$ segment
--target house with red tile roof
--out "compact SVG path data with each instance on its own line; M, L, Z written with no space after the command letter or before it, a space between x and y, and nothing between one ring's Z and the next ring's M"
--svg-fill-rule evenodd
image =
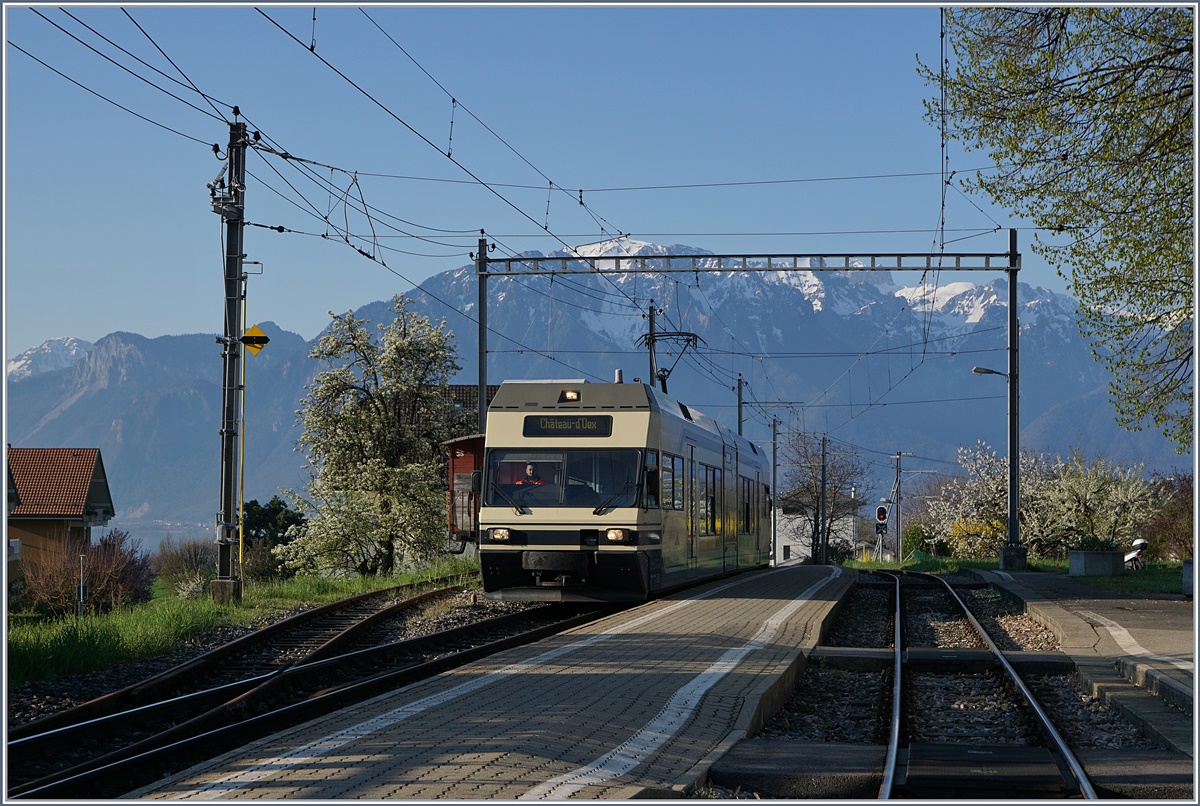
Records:
M7 465L11 478L7 524L10 563L16 557L22 563L36 563L41 559L65 550L74 553L86 553L91 544L93 527L105 525L116 514L99 448L16 448L9 446L7 450Z

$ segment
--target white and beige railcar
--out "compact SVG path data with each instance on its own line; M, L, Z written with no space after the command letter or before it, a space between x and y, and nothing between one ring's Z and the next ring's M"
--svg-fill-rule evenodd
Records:
M482 464L474 485L478 495L478 549L485 595L493 599L539 601L638 601L686 584L769 564L769 464L753 444L710 418L643 383L587 383L577 380L502 383L488 410ZM539 479L529 484L528 465Z

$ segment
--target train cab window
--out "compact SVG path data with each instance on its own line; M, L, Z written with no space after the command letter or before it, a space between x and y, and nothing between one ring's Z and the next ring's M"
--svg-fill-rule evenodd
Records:
M506 449L492 449L487 454L482 505L488 506L555 507L627 507L636 505L641 471L641 452L635 449L526 450Z

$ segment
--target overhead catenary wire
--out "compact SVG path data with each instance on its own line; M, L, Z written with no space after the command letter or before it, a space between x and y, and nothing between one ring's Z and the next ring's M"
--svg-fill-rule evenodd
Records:
M483 187L536 226L538 222L531 216L451 155L445 154L429 139L392 110L318 53L310 51L316 58L382 110L390 117L398 122L424 143L438 152ZM294 35L259 8L254 9L288 37L298 44L303 45ZM573 248L562 238L556 238L569 252ZM614 287L624 295L622 290L613 282ZM636 300L630 299L636 306Z
M349 222L345 222L345 226L340 229L344 237L348 239L351 237L356 237L363 238L365 242L370 244L373 252L378 252L380 248L379 241L381 236L383 237L387 237L385 234L375 231L375 224L376 220L371 212L372 208L367 204L365 198L362 193L362 187L355 181L351 185L357 192L359 205L354 208L367 218L368 223L373 231L369 237L361 236L353 236L351 229ZM699 368L708 374L716 380L721 381L721 379L718 374L723 375L727 375L731 380L735 374L735 370L732 366L727 368L728 367L719 366L714 362L711 359L714 354L710 354L708 361L709 365L710 366ZM712 305L712 301L705 298L705 301L709 307L709 309L712 313L717 314L717 318L726 332L730 334L731 338L735 341L737 341L737 336L728 327L723 321L720 321L720 317L716 310ZM328 211L324 213L314 206L311 213L317 216L322 220L328 220ZM307 200L303 193L291 183L288 182L289 187L296 193L299 198ZM203 97L207 98L208 96L201 92L199 88L192 82L188 79L189 84L191 84L192 89L198 93ZM421 237L411 233L400 232L401 237ZM347 211L350 209L350 203L348 198L342 208ZM636 305L636 301L626 295L623 295L627 298ZM137 26L137 22L130 16L131 21ZM198 142L204 142L196 138L191 138ZM691 360L695 354L689 355L689 360ZM767 376L768 383L770 381L769 375ZM171 95L174 97L178 100L178 96ZM163 127L173 131L169 127ZM703 289L700 290L703 297ZM729 354L733 354L733 351L729 351ZM142 26L138 26L140 30ZM142 33L145 33L144 28ZM698 358L696 363L699 363ZM167 57L169 62L171 60ZM166 56L165 52L163 55ZM181 69L181 74L183 74Z
M74 34L68 31L57 23L50 19L35 8L31 9L31 11L36 15L64 34L77 42L81 45L125 72L166 95L187 106L200 113L227 123L228 121L220 111L214 106L215 114L199 107L195 105L164 88L156 84L143 76L140 75L124 65L121 64L117 61L81 39ZM151 68L165 77L185 87L181 82L166 75L154 68ZM132 57L140 62L142 61L136 57ZM69 13L67 16L71 16ZM212 106L211 101L209 102Z
M453 111L460 108L530 168L546 180L550 193L557 190L575 200L574 192L565 188L557 183L523 154L466 106L462 101L436 78L402 46L364 9L360 8L360 12L399 50L451 100L452 110L450 143L453 137ZM580 194L579 203L598 225L602 232L616 232L620 231L587 205ZM550 202L548 196L546 222L542 227L549 232L549 208ZM451 156L451 149L449 144L446 155Z
M536 226L541 226L535 219L460 161L451 155L447 155L427 137L326 59L314 50L309 52L326 66L394 120L431 148L455 165L480 186L488 191L521 216ZM260 8L254 9L289 38L307 50L307 46ZM571 248L567 242L559 238L560 243L565 247Z
M121 8L122 11L126 16L145 36L158 51L184 79L190 87L209 103L218 117L228 123L223 114L210 99L206 96L177 64L170 57L158 44L150 35L132 16L127 9Z
M60 71L22 48L10 40L6 40L8 45L32 59L54 73L83 90L135 117L178 136L202 145L208 148L213 147L211 143L180 131L132 110Z

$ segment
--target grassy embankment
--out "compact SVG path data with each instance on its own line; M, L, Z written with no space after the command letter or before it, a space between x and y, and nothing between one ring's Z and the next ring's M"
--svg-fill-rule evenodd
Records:
M241 606L221 606L209 598L179 599L157 583L153 601L105 614L48 618L26 613L10 613L8 617L7 643L8 685L13 687L27 681L105 669L119 663L166 653L183 641L221 626L249 624L265 616L270 618L305 605L321 604L372 590L474 570L474 563L456 560L423 571L390 578L334 580L306 577L275 584L246 585Z

